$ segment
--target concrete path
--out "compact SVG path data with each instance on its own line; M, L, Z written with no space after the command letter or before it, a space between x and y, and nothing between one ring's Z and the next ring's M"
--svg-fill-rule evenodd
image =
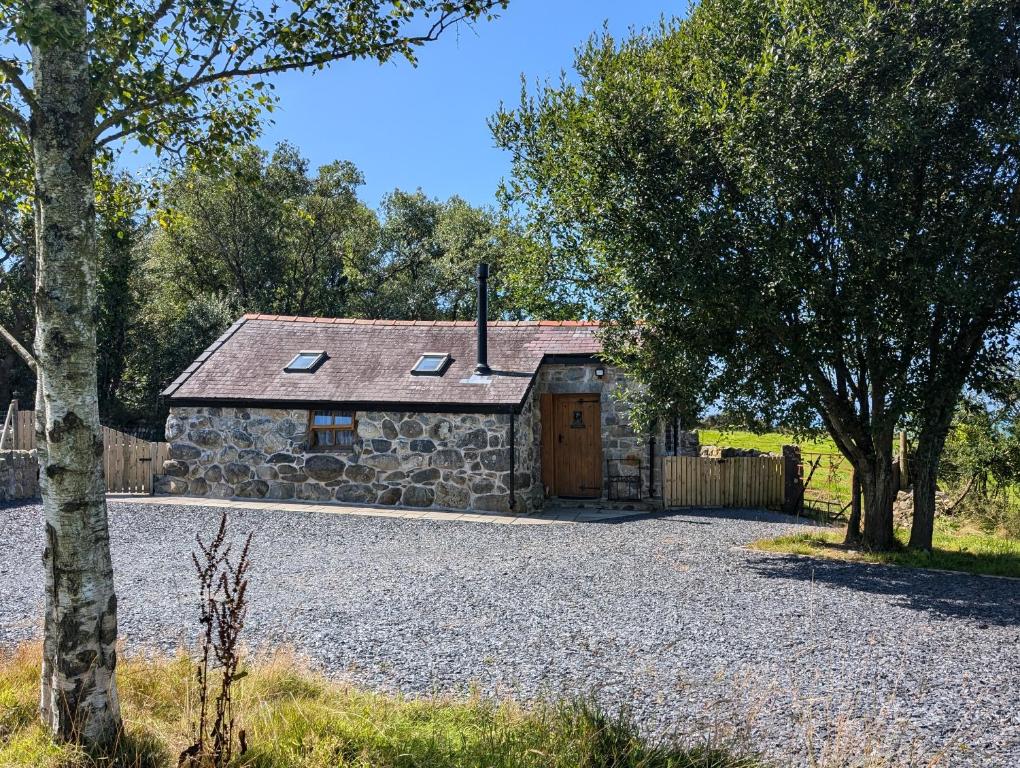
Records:
M168 504L208 508L225 508L239 510L268 510L288 512L317 512L349 516L469 522L509 525L542 525L591 522L604 522L648 515L648 510L572 508L561 505L548 512L529 515L509 515L497 512L473 511L468 512L452 510L354 505L335 502L278 501L239 499L212 499L200 497L172 496L152 496L111 493L106 495L108 502L163 506Z

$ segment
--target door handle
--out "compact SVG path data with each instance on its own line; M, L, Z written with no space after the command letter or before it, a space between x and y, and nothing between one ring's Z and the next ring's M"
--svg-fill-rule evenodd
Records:
M563 442L564 437L562 433L561 433L559 434L558 435L558 442L561 443Z

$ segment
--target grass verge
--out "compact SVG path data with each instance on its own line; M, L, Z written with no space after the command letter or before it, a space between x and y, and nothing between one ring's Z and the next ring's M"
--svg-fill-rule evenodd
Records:
M903 548L892 552L873 552L847 548L842 544L845 533L844 529L813 533L804 533L757 541L750 544L752 548L769 552L805 555L859 562L879 563L918 568L929 568L987 575L1020 577L1020 540L1001 537L946 520L938 520L933 539L933 551L929 553L904 548L910 534L908 529L897 529L896 534Z
M254 666L241 684L235 711L247 732L249 751L234 764L262 768L426 768L485 766L491 768L755 768L759 763L710 746L685 747L648 744L625 717L609 717L585 702L524 708L508 703L496 704L479 698L410 700L365 692L331 682L305 669L291 658L281 656ZM179 752L188 744L194 695L192 667L186 658L127 659L118 664L118 683L126 731L113 758L88 755L72 747L54 744L36 717L40 657L36 649L24 647L0 658L0 765L10 768L28 766L54 768L160 768L176 765Z

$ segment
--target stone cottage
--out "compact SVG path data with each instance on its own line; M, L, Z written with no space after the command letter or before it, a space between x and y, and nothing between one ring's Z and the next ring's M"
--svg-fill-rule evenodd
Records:
M158 491L197 496L316 500L421 507L529 512L541 508L546 498L658 498L661 456L667 449L696 454L696 442L635 433L628 423L626 403L617 397L622 375L599 359L601 348L595 324L571 321L469 322L364 320L247 314L236 322L165 390L171 407L166 429L171 459L164 464Z

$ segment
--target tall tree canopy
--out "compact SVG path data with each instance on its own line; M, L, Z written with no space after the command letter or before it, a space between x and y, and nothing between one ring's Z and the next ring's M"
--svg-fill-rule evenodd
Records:
M538 236L556 245L557 259L585 278L577 284L619 331L608 336L613 355L640 375L655 370L656 357L680 358L693 375L644 379L674 401L721 403L755 420L823 423L862 478L865 506L863 542L879 549L893 546L891 456L894 429L909 421L917 432L919 461L912 544L930 548L936 462L963 386L986 387L1001 373L1017 320L1020 271L1018 171L1020 39L1015 5L1005 0L923 0L874 4L843 0L704 0L687 19L618 43L607 37L592 40L578 55L579 84L549 85L492 121L498 143L513 154L513 176L505 186L505 200Z
M490 311L493 315L511 317L511 300L504 288L504 260L507 253L520 246L522 239L489 210L472 206L457 196L442 201L428 197L421 190L411 193L397 189L385 198L380 210L381 222L374 274L370 278L364 308L365 316L404 319L469 319L475 316L476 295L475 268L479 262L488 262L491 268Z
M3 3L0 16L0 158L31 148L36 255L35 296L35 357L38 362L37 412L47 543L44 558L47 577L41 705L43 716L57 736L95 745L115 738L121 727L114 677L117 624L101 461L96 354L97 275L95 162L129 138L162 152L181 153L201 142L205 157L255 134L261 112L274 106L266 78L275 73L324 66L341 59L368 58L384 61L401 56L413 61L416 50L456 23L483 18L507 0L291 0L267 4L254 0L34 0Z
M378 226L375 215L358 199L357 188L364 182L360 172L350 162L336 162L320 168L315 176L310 175L307 163L292 146L282 144L270 155L254 147L244 148L221 163L212 173L196 169L174 176L164 187L159 200L158 225L149 244L148 268L166 300L181 303L211 294L226 302L233 312L260 311L281 314L336 316L351 312L352 295L359 293L358 275L364 272L376 242Z

